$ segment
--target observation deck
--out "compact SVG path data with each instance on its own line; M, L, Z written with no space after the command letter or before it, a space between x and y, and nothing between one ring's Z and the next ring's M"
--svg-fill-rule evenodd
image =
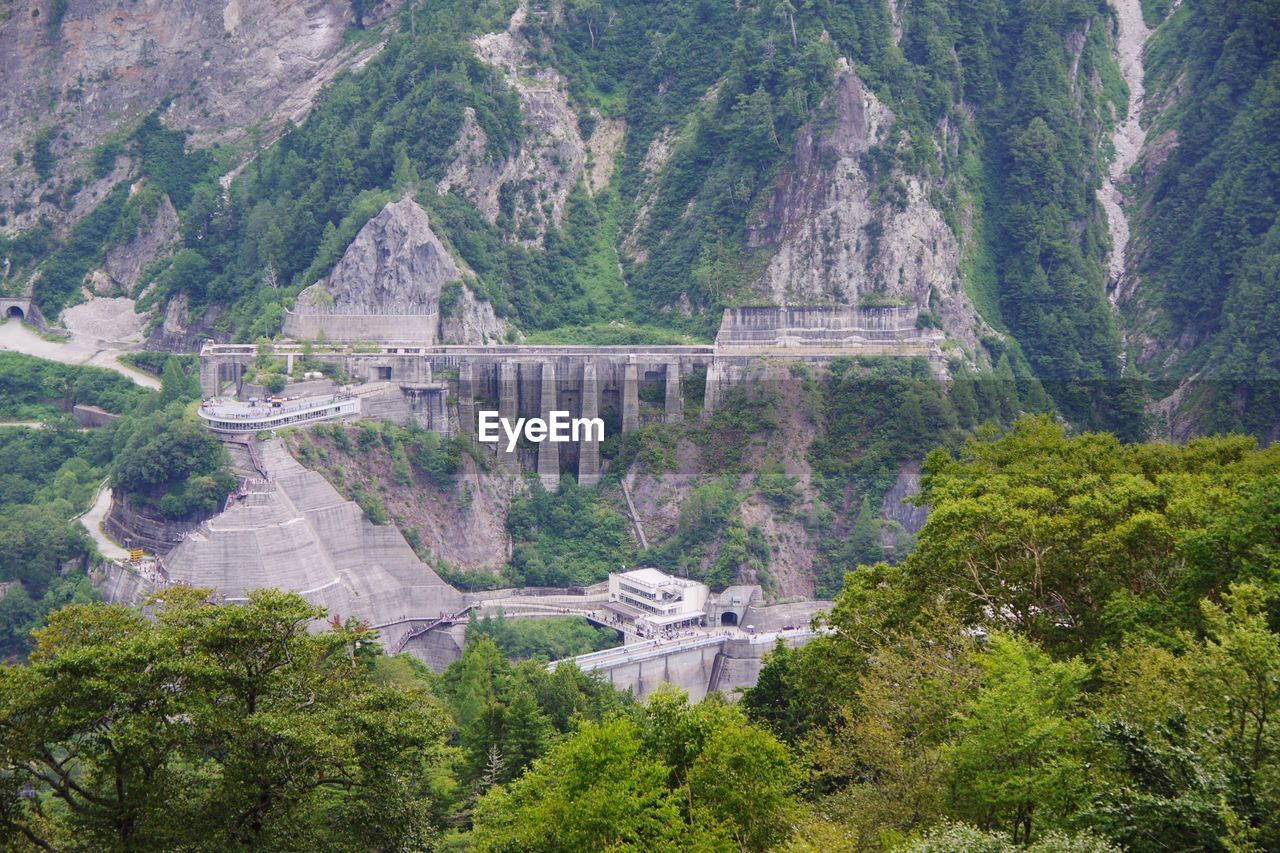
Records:
M211 431L227 434L242 434L306 424L318 421L358 415L360 411L360 400L357 396L340 394L318 397L242 402L233 400L211 399L202 403L198 413Z

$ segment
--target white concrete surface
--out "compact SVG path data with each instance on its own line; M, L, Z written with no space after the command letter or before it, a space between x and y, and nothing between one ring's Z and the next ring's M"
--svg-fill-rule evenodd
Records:
M106 535L102 526L103 522L110 508L111 500L111 491L105 481L101 485L94 503L88 511L81 516L80 521L93 539L100 553L108 559L127 559L129 555L127 550Z
M124 364L118 357L130 347L127 343L105 341L74 334L65 342L58 342L45 339L31 328L16 320L6 320L0 327L0 350L7 350L67 364L94 366L113 370L141 386L158 390L161 386L159 379Z

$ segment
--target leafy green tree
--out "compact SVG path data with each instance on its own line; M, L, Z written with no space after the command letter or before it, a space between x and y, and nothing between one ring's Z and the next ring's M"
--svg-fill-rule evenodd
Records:
M92 547L86 531L79 524L67 521L73 512L70 504L64 501L54 501L49 503L16 505L0 509L0 543L5 555L0 571L0 579L20 581L28 593L38 598L66 561L87 555Z
M798 815L795 795L799 782L799 771L788 748L766 729L749 721L742 711L714 695L691 707L683 690L663 687L645 702L646 739L651 751L671 768L669 785L687 790L685 816L691 826L729 834L741 849L765 850L788 836Z
M948 814L948 779L952 766L947 754L948 743L957 735L959 715L978 687L980 674L976 644L945 614L935 614L929 625L909 634L893 636L874 648L867 659L865 672L833 727L809 741L815 784L831 792L823 813L839 819L859 847L869 847L888 834L916 831Z
M665 784L671 769L646 753L639 725L625 718L615 718L602 723L585 722L574 736L555 746L522 777L508 786L493 789L475 806L473 844L478 851L522 849L566 852L593 849L676 851L684 849L690 835L682 817L680 795Z
M243 606L209 605L203 591L170 589L154 622L124 607L100 605L66 607L41 630L29 665L0 669L0 759L4 767L0 815L7 832L38 845L88 844L95 847L147 849L309 846L350 849L423 847L434 839L426 780L442 752L441 708L422 691L379 685L371 678L369 635L353 625L313 634L309 629L324 613L291 594L256 590Z
M526 688L516 690L510 704L504 709L502 754L506 765L504 769L505 778L517 778L532 762L543 754L549 745L553 729L550 721L542 711L531 691Z
M536 485L527 497L518 497L512 501L507 517L507 528L513 539L513 552L506 574L512 584L558 586L589 584L602 579L619 566L630 562L633 548L629 525L621 512L602 498L596 490L580 487L570 478L563 483L558 493L547 492Z
M500 610L496 617L487 616L471 620L468 625L468 636L490 635L504 655L517 660L535 657L558 660L619 645L619 634L614 630L597 628L580 617L533 619L506 618Z
M757 162L770 159L770 153L778 151L780 144L775 125L773 101L769 92L762 87L749 94L739 94L731 115L728 128L736 138L737 153L747 162Z
M470 768L469 775L474 776L488 760L491 747L502 748L505 701L511 690L512 668L490 637L479 637L466 644L461 659L450 666L445 675L444 686L453 707L459 734L459 741Z
M178 518L199 512L213 512L235 486L235 479L228 473L225 448L177 403L148 416L127 422L117 432L115 440L118 451L111 470L111 484L134 499L151 506L168 518Z
M795 743L806 727L801 716L803 709L803 687L798 682L798 654L780 639L775 646L766 656L756 685L744 693L740 704L750 719L767 727L786 742Z
M957 811L987 829L998 828L1010 833L1013 843L1029 843L1036 828L1053 828L1078 807L1084 781L1079 753L1084 721L1077 715L1088 667L1079 660L1057 662L1025 640L998 633L990 638L990 650L977 658L983 670L979 691L960 712L956 736L946 749Z
M1236 571L1226 552L1208 543L1223 535L1222 513L1251 500L1250 515L1266 519L1266 499L1257 495L1258 483L1272 483L1280 458L1239 437L1198 440L1181 449L1158 445L1123 445L1111 435L1089 433L1068 438L1062 427L1044 418L1028 418L1003 437L971 441L957 460L942 451L931 454L925 465L921 500L933 508L905 569L925 595L939 595L955 601L971 621L1012 628L1056 648L1081 650L1137 619L1156 625L1155 611L1163 609L1166 628L1198 623L1197 592L1206 590L1201 568L1188 572L1188 558L1205 561L1219 579ZM1251 525L1260 546L1274 535L1273 524L1260 520ZM1259 571L1257 558L1233 564Z
M1242 839L1264 850L1277 844L1280 834L1275 815L1280 805L1280 791L1273 772L1280 743L1274 713L1280 669L1280 636L1270 627L1267 608L1274 595L1255 582L1232 585L1220 602L1204 601L1205 637L1182 636L1182 647L1176 651L1139 641L1129 643L1102 659L1102 689L1096 700L1100 721L1098 766L1105 774L1086 820L1133 849L1153 849L1170 842L1186 848L1229 849Z
M1045 834L1030 844L1011 842L1000 834L981 830L965 823L947 822L932 828L921 837L895 849L904 853L1014 853L1019 850L1028 853L1118 853L1122 849L1089 832L1073 833L1054 831Z
M696 823L701 818L728 828L740 849L762 851L770 849L790 835L799 810L795 794L799 786L800 773L788 749L767 731L739 716L718 726L707 739L700 753L689 768L688 787Z
M848 550L849 556L854 565L874 564L885 556L880 540L880 520L876 512L872 509L869 497L864 495L856 521L848 537Z
M179 358L171 356L164 361L160 401L162 408L174 402L200 399L200 390L198 376L188 374Z

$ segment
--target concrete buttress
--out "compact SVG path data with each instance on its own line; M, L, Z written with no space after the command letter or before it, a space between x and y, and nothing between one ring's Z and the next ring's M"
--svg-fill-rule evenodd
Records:
M665 367L665 382L664 421L669 424L681 422L683 418L682 405L682 392L679 367L678 362L668 362Z
M537 467L539 478L544 488L550 491L558 490L560 482L559 459L559 444L550 440L544 440L538 445L537 458ZM552 411L556 409L557 403L556 374L554 363L547 362L542 365L540 387L540 417L549 424Z
M633 360L625 366L622 393L622 433L626 434L636 431L639 426L638 369Z
M499 416L514 425L518 417L518 388L517 363L504 361L498 364ZM507 453L505 442L501 441L495 445L500 468L509 471L518 471L519 465L518 449Z
M600 450L591 430L586 430L580 441L578 481L581 486L593 486L598 484L601 478L600 467ZM587 359L582 366L582 388L581 417L585 419L592 419L598 417L599 407L598 388L595 363Z

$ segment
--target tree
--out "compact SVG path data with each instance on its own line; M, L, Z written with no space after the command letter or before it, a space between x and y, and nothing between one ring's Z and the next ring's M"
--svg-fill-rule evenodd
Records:
M235 480L228 471L225 449L194 418L188 416L182 404L176 403L145 417L125 422L116 432L117 453L111 468L111 485L141 502L153 506L167 518L178 518L199 512L210 512L217 508L235 486Z
M791 743L795 743L803 733L802 706L802 687L797 682L797 653L779 639L773 650L766 655L756 685L744 693L740 704L750 719L766 726L778 736Z
M750 721L742 711L715 694L691 707L683 690L664 686L647 699L643 713L649 751L670 768L669 786L686 790L684 815L691 827L703 831L727 833L742 850L763 850L788 836L797 814L798 769L788 748L766 729Z
M688 778L689 794L696 823L702 821L727 827L741 850L764 851L787 839L800 810L796 795L800 779L799 771L787 748L767 731L737 715L714 729L690 767Z
M441 709L422 691L376 684L370 673L371 637L353 624L314 634L309 629L324 613L293 594L255 590L243 606L210 605L203 590L168 589L155 623L122 606L79 605L60 610L40 632L29 665L0 669L0 762L3 766L0 817L6 829L36 844L63 845L72 839L96 847L147 849L305 846L374 849L424 846L433 837L427 781L442 749Z
M174 402L198 399L201 394L197 377L188 375L177 357L171 356L166 358L163 366L160 405L167 406Z
M987 832L964 823L946 822L932 828L921 837L897 849L902 853L1120 853L1120 848L1089 832L1067 833L1056 831L1045 834L1032 843L1024 845L1011 842L997 833Z
M847 553L853 566L874 564L884 558L884 552L880 539L880 519L871 506L869 496L863 495L859 512L854 525L848 536Z
M87 555L92 547L87 533L82 526L67 519L75 513L66 501L54 501L49 503L15 505L0 509L0 544L5 556L0 568L0 580L16 580L22 582L28 593L37 598L43 595L45 588L57 574L65 561Z
M407 190L414 191L421 181L416 167L408 155L406 146L402 142L396 146L395 164L393 172L392 185L397 190Z
M537 758L545 752L552 734L552 726L537 704L530 689L523 684L515 689L514 696L505 710L503 746L502 753L505 763L505 779L516 778Z
M446 671L443 687L450 698L459 732L459 741L468 762L468 776L474 778L486 764L493 746L503 747L505 700L511 689L512 672L510 663L505 659L491 638L480 636L467 643L461 658ZM503 750L504 765L510 765Z
M478 851L522 849L553 852L598 849L677 851L683 848L688 835L677 794L665 784L671 769L646 753L638 724L623 717L600 723L586 722L575 735L555 746L522 777L508 786L493 789L475 806L473 842Z
M1078 755L1083 722L1076 713L1088 667L1077 659L1057 663L1031 643L1007 634L995 634L990 639L990 649L977 658L983 670L980 690L959 713L957 734L944 752L951 766L954 807L961 814L985 829L1004 829L1015 844L1031 842L1036 827L1050 827L1077 808L1083 780Z
M950 765L946 755L947 743L956 735L958 715L978 687L980 673L974 642L947 613L937 613L911 633L892 636L872 650L854 696L848 698L839 719L830 729L810 738L814 782L823 790L834 790L824 814L838 818L861 848L870 847L887 834L913 832L947 814L946 792Z
M739 94L726 127L735 137L734 147L745 164L754 166L766 161L781 148L775 124L772 95L761 86L750 94Z
M1263 550L1275 526L1265 522L1268 500L1256 490L1276 476L1280 459L1274 450L1259 452L1253 440L1239 436L1199 439L1182 448L1159 445L1124 445L1109 434L1085 433L1068 437L1062 426L1043 416L1020 419L1009 434L969 441L958 458L937 450L925 463L920 500L931 507L929 518L903 570L924 597L939 596L952 600L968 622L1021 632L1053 649L1077 653L1139 621L1171 631L1200 622L1197 596L1206 590L1204 572L1218 579L1238 571L1259 572L1261 564L1240 541L1230 547L1222 517L1235 516Z

